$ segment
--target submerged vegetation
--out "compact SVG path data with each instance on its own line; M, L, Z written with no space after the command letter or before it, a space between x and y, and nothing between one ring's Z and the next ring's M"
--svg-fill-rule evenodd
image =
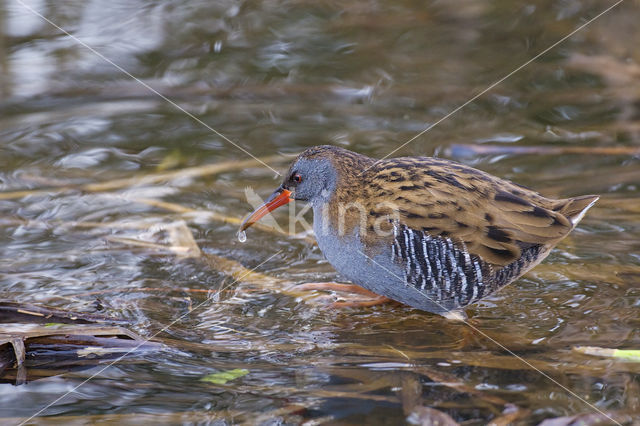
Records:
M535 4L418 2L248 2L69 4L30 5L170 100L173 105L19 5L0 1L0 320L1 424L124 422L174 423L319 424L636 424L640 411L638 318L640 306L640 144L637 4L623 3L407 145L395 155L438 155L468 164L559 198L595 192L601 199L575 231L545 261L521 279L467 310L471 326L396 304L354 309L331 309L331 303L350 297L338 292L301 291L296 284L340 280L305 229L288 227L283 213L256 225L247 242L238 242L236 232L255 197L268 195L294 155L309 146L330 143L381 158L608 7L597 3L545 2ZM310 221L310 213L291 203L293 215Z

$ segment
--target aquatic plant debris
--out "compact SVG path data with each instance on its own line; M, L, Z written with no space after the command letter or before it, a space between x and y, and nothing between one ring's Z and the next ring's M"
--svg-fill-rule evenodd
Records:
M616 349L606 348L587 346L578 346L573 348L573 351L584 354L588 355L604 357L617 358L625 361L640 362L640 350L628 349Z
M301 202L255 226L242 245L235 235L245 214L282 181L267 168L228 146L222 139L62 32L67 31L257 157L275 156L268 164L285 175L294 154L322 142L382 157L600 13L606 2L284 2L276 7L264 2L190 2L184 5L134 0L126 2L0 2L0 164L0 200L0 223L2 300L20 304L0 314L10 322L37 322L51 334L64 326L47 323L80 323L80 314L118 317L124 326L163 345L161 351L132 354L103 370L124 353L79 357L76 351L98 346L88 335L27 338L24 367L16 367L13 354L4 373L0 424L290 424L407 424L408 415L423 423L442 420L421 406L441 411L462 425L556 425L633 424L640 416L640 363L573 352L576 345L638 350L640 259L640 68L638 2L624 2L391 156L435 155L483 169L557 197L592 191L605 195L569 240L558 246L548 261L492 299L469 308L470 323L508 349L501 348L467 326L394 304L368 308L330 308L330 303L349 300L350 293L303 291L296 284L343 280L324 258L309 229L313 214ZM512 150L460 157L446 156L453 144L510 148L537 147L530 154ZM251 373L221 385L199 381L208 374L246 368ZM597 408L581 404L534 369L538 369ZM199 258L182 227L164 227L184 220L201 252ZM49 316L25 303L74 314ZM12 355L15 351L10 342L1 347Z
M42 378L58 375L66 372L89 367L111 359L117 358L119 354L132 358L145 352L160 351L164 346L160 343L150 341L122 327L100 324L53 324L4 323L0 325L0 381L21 385Z
M202 381L220 385L226 384L228 382L244 376L249 374L249 370L245 369L234 369L210 374L200 379Z

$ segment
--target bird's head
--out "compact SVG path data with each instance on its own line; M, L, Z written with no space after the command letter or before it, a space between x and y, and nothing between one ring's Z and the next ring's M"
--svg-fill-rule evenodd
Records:
M239 231L244 231L270 212L294 200L306 201L315 206L329 201L334 193L340 179L344 181L346 176L357 172L366 157L344 149L329 145L314 146L306 150L295 159L284 178L281 185L271 195L264 204L253 211L242 223Z

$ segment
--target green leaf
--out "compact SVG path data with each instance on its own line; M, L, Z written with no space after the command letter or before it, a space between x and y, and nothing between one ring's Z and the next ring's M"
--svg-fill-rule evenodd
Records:
M68 325L63 323L57 323L53 322L51 323L46 323L45 326L46 327L63 326Z
M244 369L234 369L210 374L199 380L220 385L225 384L229 381L242 377L248 374L250 370Z
M185 163L185 159L183 155L179 149L174 149L160 162L156 168L160 172L165 171L176 168Z
M614 352L614 357L619 358L621 358L630 361L640 361L640 350L630 350L632 349L626 350L619 349Z
M615 358L625 361L640 362L640 350L628 349L617 349L596 347L584 346L573 347L573 351L580 353L588 355L604 357Z

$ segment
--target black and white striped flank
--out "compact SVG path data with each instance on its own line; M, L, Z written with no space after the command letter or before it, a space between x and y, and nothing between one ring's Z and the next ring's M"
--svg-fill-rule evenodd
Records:
M431 299L449 309L465 306L474 302L516 279L526 267L537 258L539 247L535 246L523 251L523 257L497 271L477 256L469 253L463 243L456 243L447 237L429 235L425 232L417 231L400 224L394 223L394 237L392 247L392 259L404 267L405 283L414 287Z

